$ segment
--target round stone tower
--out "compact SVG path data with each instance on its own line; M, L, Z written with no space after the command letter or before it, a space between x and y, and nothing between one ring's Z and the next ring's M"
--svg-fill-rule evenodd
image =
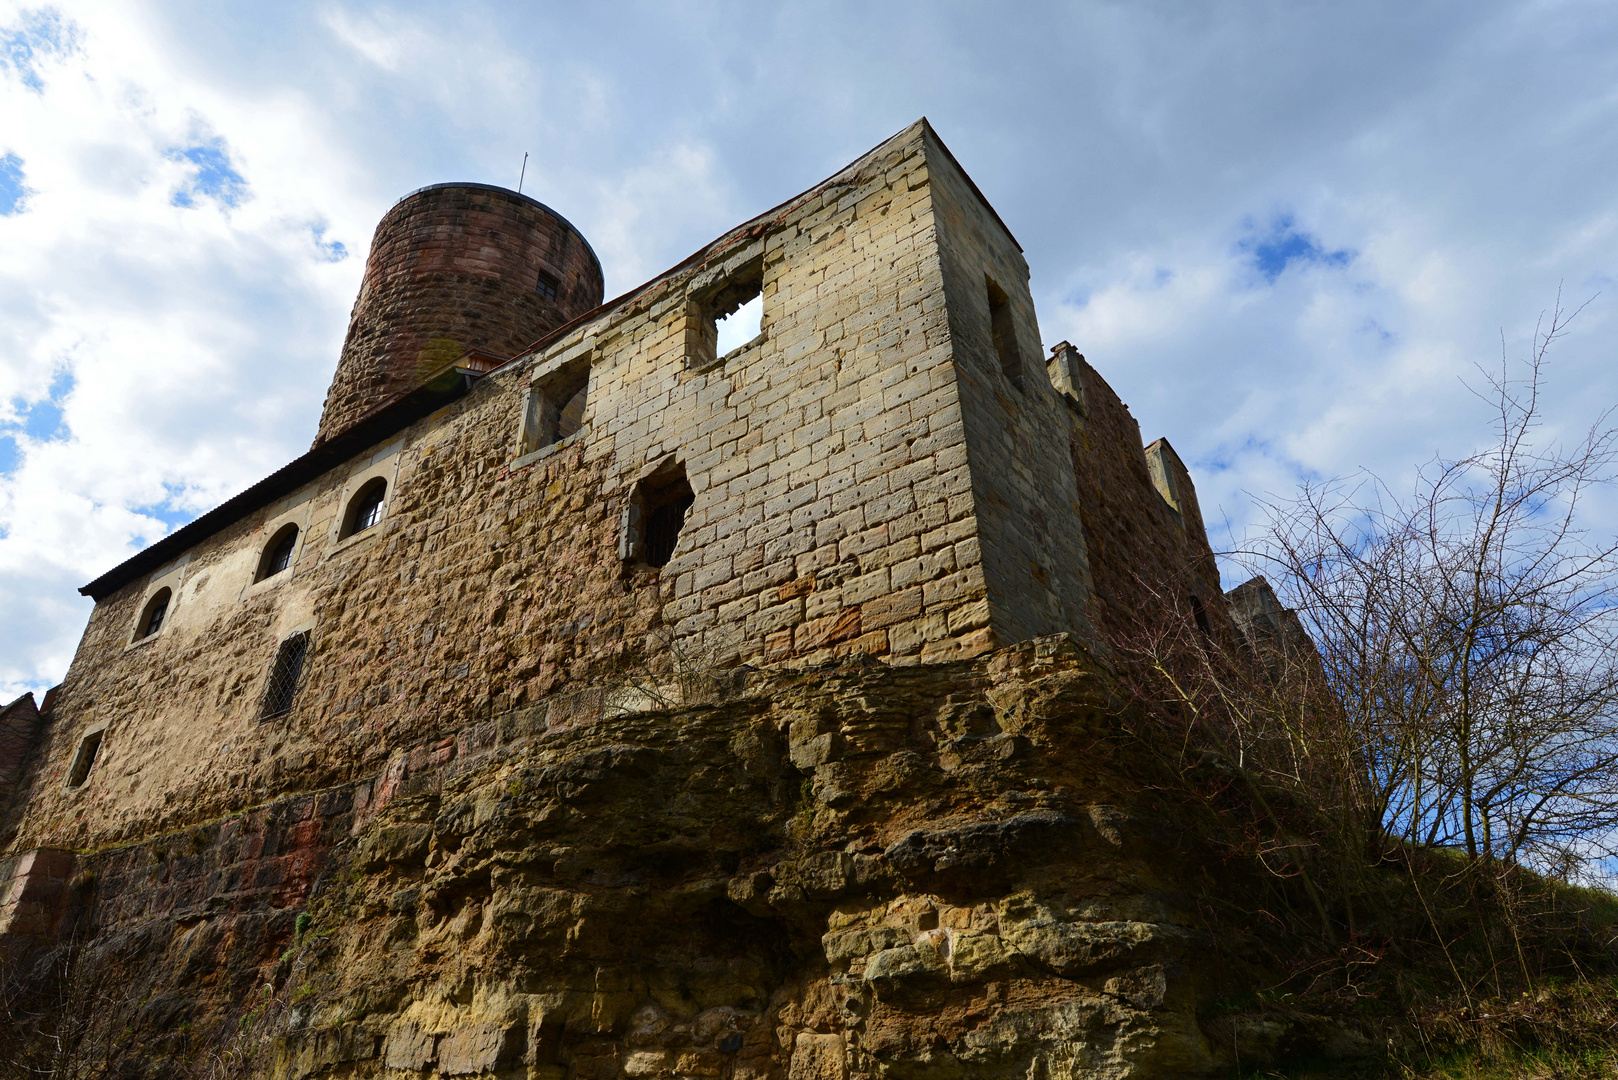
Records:
M600 263L585 238L562 217L534 199L500 187L470 183L445 183L422 188L404 197L384 216L376 231L335 376L328 391L315 445L328 441L397 396L422 384L426 377L473 349L510 358L547 332L600 305L604 286Z

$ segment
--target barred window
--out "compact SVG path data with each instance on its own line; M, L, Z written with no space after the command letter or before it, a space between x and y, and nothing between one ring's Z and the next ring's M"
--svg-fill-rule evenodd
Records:
M270 671L262 701L259 719L266 720L285 715L291 711L299 683L307 648L309 635L306 630L292 635L282 642Z
M557 297L559 283L557 279L544 271L539 271L536 287L536 291L544 300L555 301Z

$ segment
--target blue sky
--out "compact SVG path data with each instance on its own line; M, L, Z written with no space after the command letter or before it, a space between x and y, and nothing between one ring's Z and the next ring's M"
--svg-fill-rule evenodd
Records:
M1596 296L1552 358L1547 435L1577 430L1618 393L1610 340L1618 294L1618 9L1601 3L1210 3L418 4L0 3L0 604L0 696L50 684L64 673L90 607L75 587L308 448L376 221L402 193L444 179L513 184L527 151L525 188L577 223L603 259L609 296L636 285L730 227L813 183L926 114L1026 248L1045 345L1071 339L1131 405L1148 439L1167 434L1193 469L1216 543L1235 545L1254 516L1253 496L1291 491L1299 479L1374 469L1395 483L1437 450L1463 454L1487 435L1487 417L1461 384L1479 364L1526 353L1535 321L1561 290L1574 304Z

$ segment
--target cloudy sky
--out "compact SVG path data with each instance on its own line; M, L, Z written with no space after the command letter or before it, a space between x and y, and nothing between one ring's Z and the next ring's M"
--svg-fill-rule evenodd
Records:
M0 604L0 697L51 684L64 673L91 604L75 588L303 451L310 443L376 221L402 193L444 179L513 185L526 150L526 190L557 208L589 237L605 263L608 296L635 286L731 226L818 181L919 116L927 115L1027 249L1045 345L1071 339L1132 405L1147 438L1167 433L1193 469L1218 547L1252 517L1250 496L1369 467L1395 480L1433 452L1464 453L1487 435L1485 413L1460 382L1482 364L1527 353L1537 316L1562 295L1591 303L1554 355L1548 427L1575 430L1618 396L1611 340L1618 294L1618 7L1605 3L951 3L341 4L94 3L22 7L0 0Z

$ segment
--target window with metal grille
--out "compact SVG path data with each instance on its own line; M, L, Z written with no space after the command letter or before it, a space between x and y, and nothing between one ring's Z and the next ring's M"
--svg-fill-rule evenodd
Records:
M144 610L137 629L136 640L143 639L154 635L161 629L172 594L168 588L164 588L154 595Z
M265 549L255 581L261 581L280 573L289 566L295 549L299 530L295 524L288 524L277 532Z
M351 501L345 520L345 527L342 532L342 538L354 535L374 526L381 520L386 491L386 482L380 478L376 478L364 485Z
M553 301L557 298L559 282L556 278L544 271L540 271L537 278L536 291L543 299Z
M660 474L637 483L623 511L620 524L620 559L657 568L665 566L672 557L688 512L695 500L682 465L676 463Z
M288 714L291 710L297 690L305 658L309 634L305 631L291 635L282 642L270 671L262 700L259 719L266 720Z
M685 520L686 513L695 500L688 487L671 501L659 506L651 512L646 528L646 562L653 567L661 567L669 563Z

